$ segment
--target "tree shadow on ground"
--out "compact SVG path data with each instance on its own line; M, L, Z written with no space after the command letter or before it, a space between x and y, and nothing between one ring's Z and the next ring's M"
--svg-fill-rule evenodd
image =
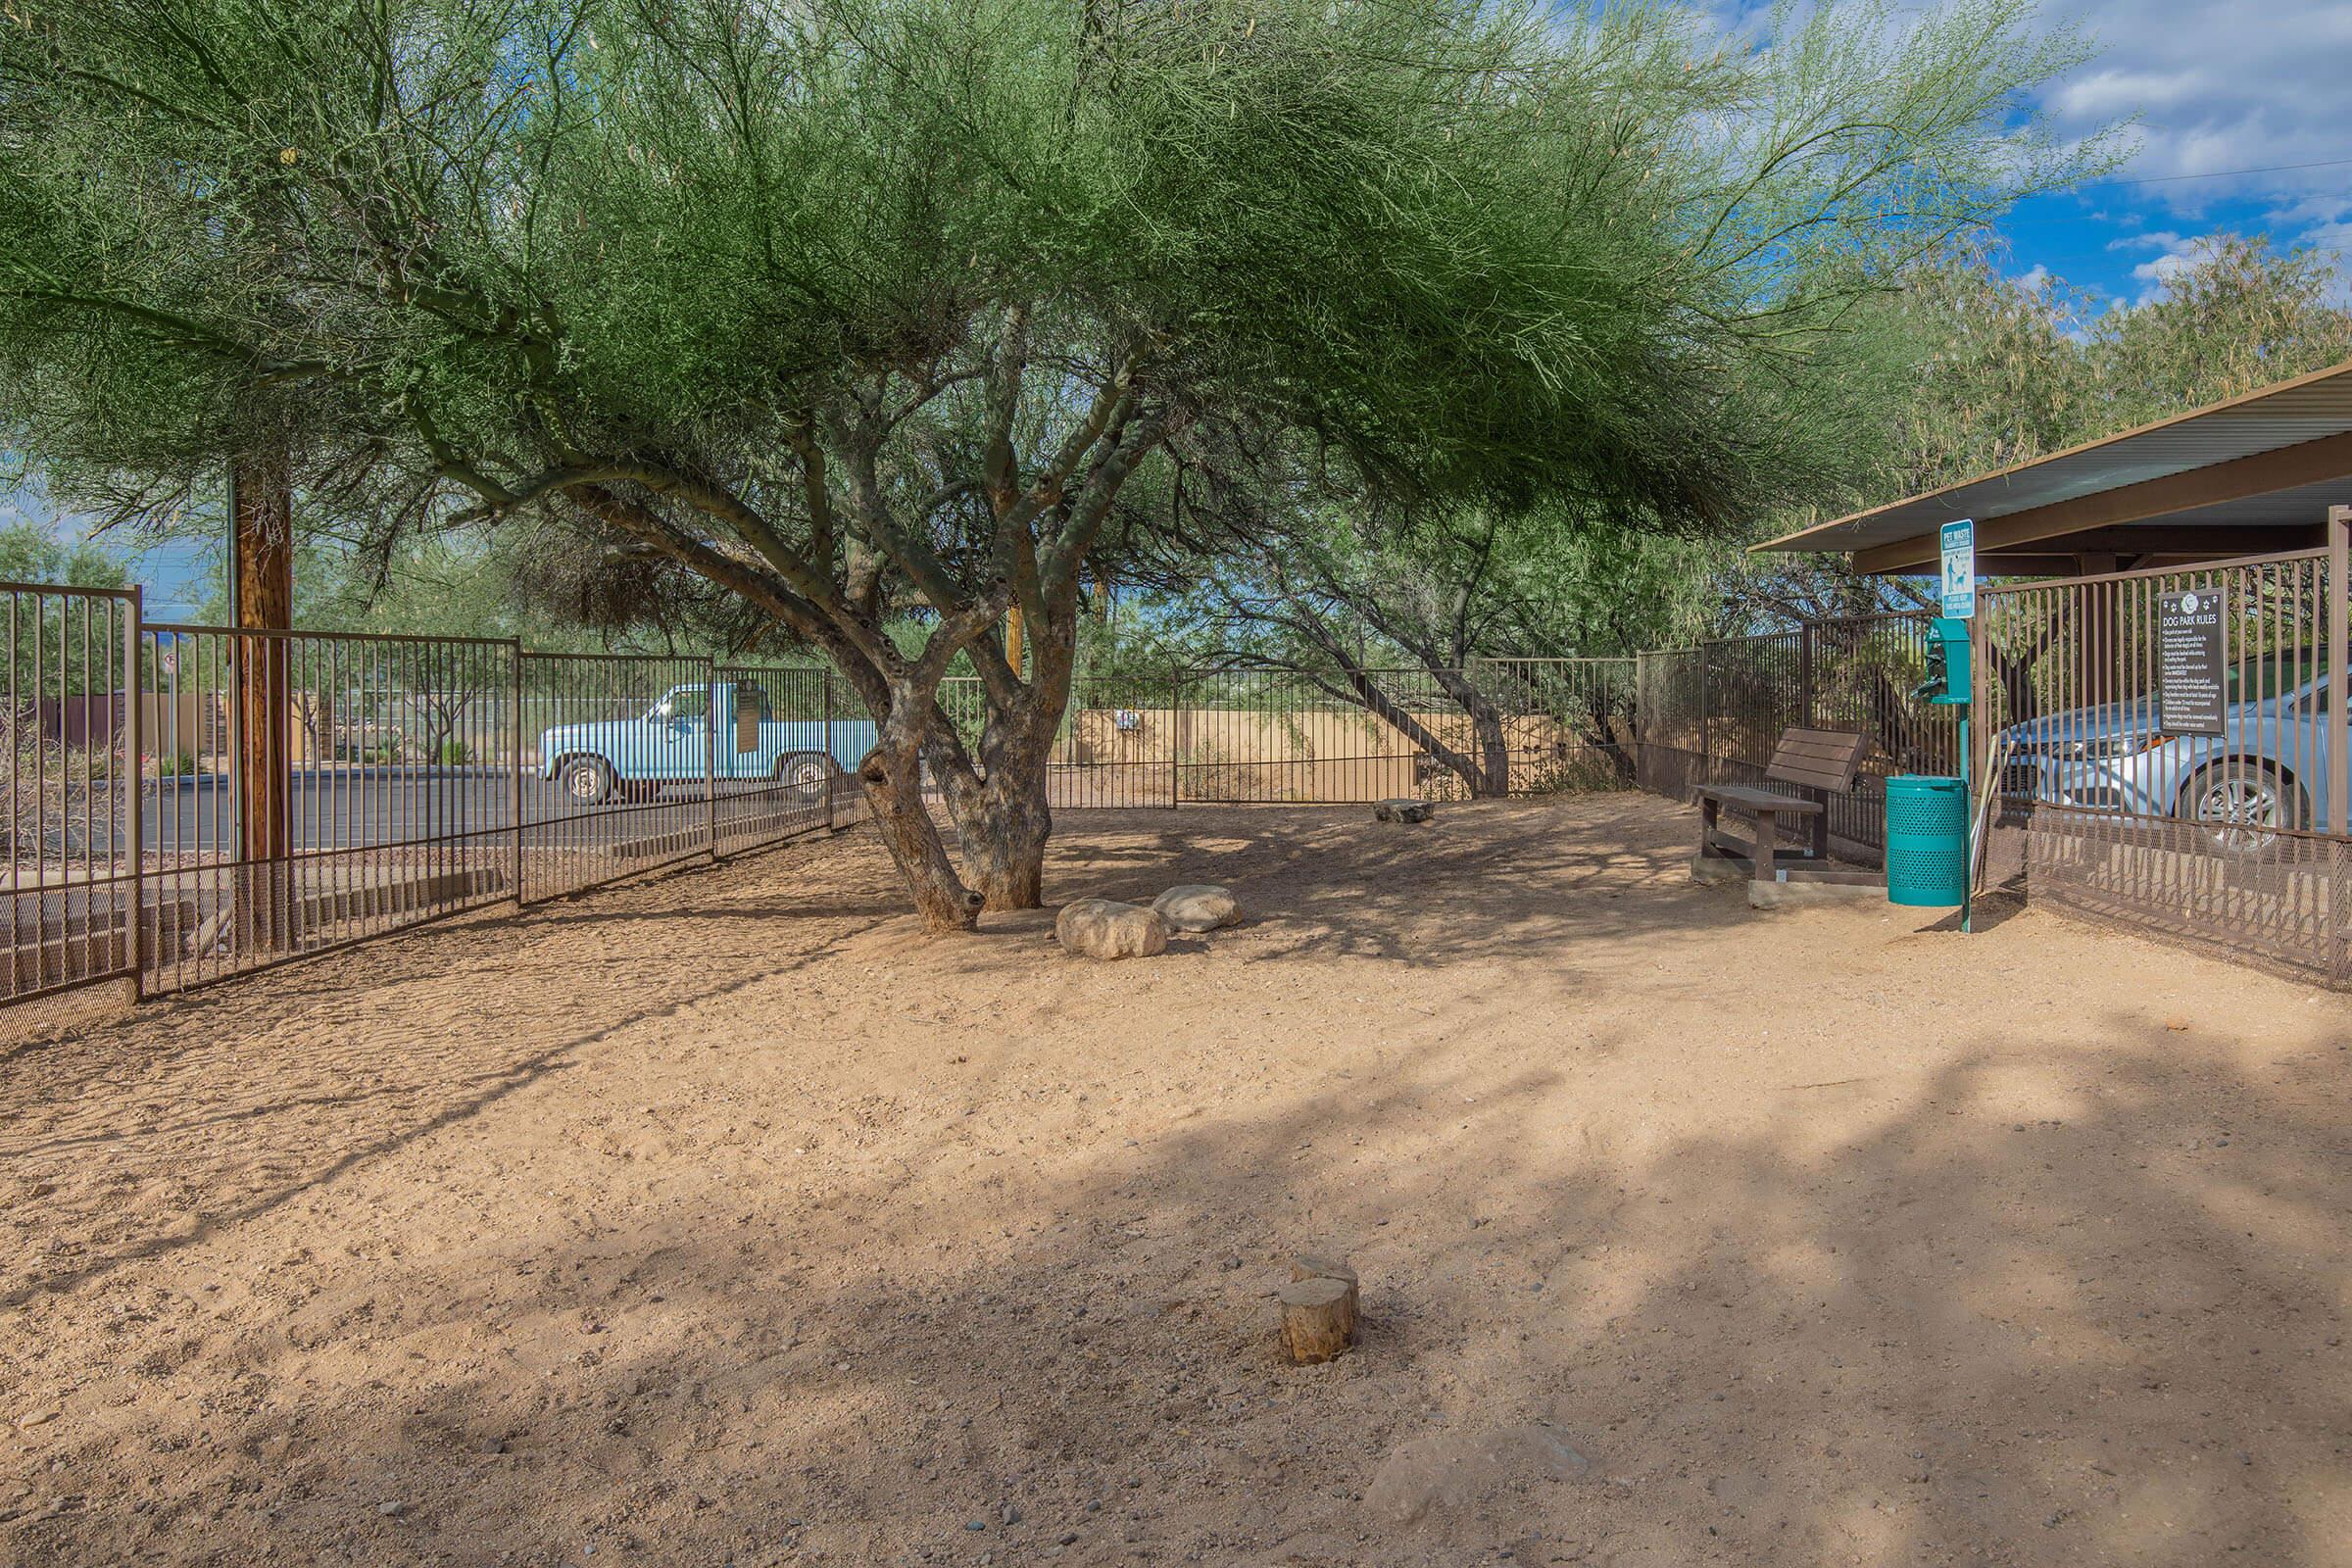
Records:
M60 1424L76 1485L106 1484L105 1499L13 1528L61 1562L146 1549L185 1561L302 1557L491 1563L616 1561L1068 1562L1524 1562L2316 1564L2339 1562L2346 1218L2340 1196L2343 1120L2297 1085L2148 1050L2138 1020L2117 1020L2100 1050L2048 1054L1990 1039L1878 1100L1837 1083L1788 1086L1804 1110L1636 1145L1616 1117L1577 1108L1571 1072L1503 1073L1429 1052L1265 1105L1222 1104L1128 1145L1108 1138L1066 1177L934 1143L925 1164L875 1161L780 1206L722 1179L690 1184L587 1240L517 1240L389 1261L361 1289L297 1301L238 1330L239 1376L160 1416L162 1456L107 1447L103 1424ZM1366 1335L1357 1352L1322 1369L1281 1363L1269 1295L1288 1250L1312 1244L1345 1250L1365 1275ZM1545 1421L1594 1466L1566 1480L1495 1460L1481 1434ZM1458 1485L1382 1481L1383 1456L1422 1443ZM977 1138L1011 1144L1019 1105L996 1104ZM222 1344L187 1323L189 1375ZM191 1476L175 1441L216 1446Z
M201 1012L219 1038L191 1047L153 1027L61 1059L56 1100L12 1087L50 1161L91 1166L55 1236L105 1224L119 1189L84 1139L121 1121L126 1160L223 1218L158 1248L151 1215L24 1265L47 1286L0 1314L0 1367L24 1394L0 1489L0 1555L29 1562L952 1563L1528 1563L2328 1565L2343 1561L2346 1260L2344 1057L2321 1016L2257 1049L2120 1010L2099 1017L1987 967L1954 1039L1906 1034L1868 966L1768 988L1827 926L1767 920L1672 877L1683 817L1645 805L1461 813L1463 837L1390 847L1351 892L1348 826L1223 812L1164 844L1129 822L1075 836L1054 892L1137 891L1230 860L1262 918L1157 966L1008 961L1010 935L920 945L884 908L763 955L755 986L709 960L711 921L687 919L682 954L574 923L545 950L458 930L285 972ZM1327 1368L1283 1364L1270 1293L1299 1247L1343 1250L1365 1275L1364 1343ZM283 1072L261 1106L237 1064L300 1043L355 1105L328 1116ZM1296 988L1372 998L1344 1036L1298 1037L1270 1004ZM559 996L585 974L567 1057L514 998ZM747 867L689 906L760 908L780 884ZM1539 1422L1591 1464L1546 1466L1496 1436ZM1209 1039L1150 1036L1143 1025L1194 1003L1220 1020ZM1648 1014L1690 994L1724 1003L1685 1039ZM928 976L978 976L952 1006L921 992ZM1811 1021L1824 1039L1767 1052L1758 1037ZM1412 1006L1453 965L1474 982ZM902 1041L880 1025L910 1008L925 1027Z

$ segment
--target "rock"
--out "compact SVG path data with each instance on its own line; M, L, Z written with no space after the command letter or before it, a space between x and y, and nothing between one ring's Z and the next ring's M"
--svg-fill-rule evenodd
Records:
M1020 1522L1022 1515L1017 1505L1007 1502L1003 1507L1001 1514L1003 1525L1009 1527Z
M1200 933L1238 923L1243 918L1241 908L1229 890L1221 886L1188 884L1171 887L1154 900L1151 906L1173 931Z
M404 1504L398 1500L389 1500L379 1503L378 1512L380 1516L388 1518L397 1517L403 1510Z
M1434 807L1428 802L1402 798L1393 798L1380 801L1375 806L1375 817L1377 821L1407 823L1429 822L1434 814Z
M1399 1445L1382 1461L1364 1494L1365 1507L1384 1520L1396 1525L1411 1524L1433 1511L1468 1512L1514 1487L1534 1480L1568 1481L1588 1476L1592 1463L1554 1429L1542 1423L1527 1423L1469 1434L1441 1433Z
M1055 937L1063 950L1096 958L1112 959L1157 955L1166 949L1168 925L1155 910L1135 905L1101 899L1085 899L1063 906L1055 920Z

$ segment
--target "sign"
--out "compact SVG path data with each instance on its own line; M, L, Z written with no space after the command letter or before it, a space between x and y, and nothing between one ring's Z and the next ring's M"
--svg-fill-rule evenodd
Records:
M735 748L738 755L754 753L760 749L759 725L763 695L758 687L739 681L733 687L734 708Z
M1941 556L1941 614L1953 618L1973 618L1976 608L1976 568L1973 519L1962 519L1942 525L1940 532Z
M2168 734L2221 736L2225 729L2223 595L2211 590L2190 590L2158 596L2159 728Z

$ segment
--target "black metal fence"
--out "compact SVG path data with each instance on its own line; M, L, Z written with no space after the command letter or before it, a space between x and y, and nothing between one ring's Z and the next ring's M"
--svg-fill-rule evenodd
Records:
M565 895L642 871L759 848L852 820L863 808L854 775L875 727L826 671L660 656L542 653L509 640L246 630L143 622L139 592L3 584L8 657L0 785L11 861L4 1003L114 976L169 991L470 910ZM2345 979L2352 898L2344 716L2328 696L2343 638L2338 562L2320 553L1988 589L1978 621L1973 757L1996 873L2084 911L2167 930ZM1833 852L1866 865L1884 858L1885 780L1896 774L1961 772L1957 712L1914 699L1927 670L1927 616L1887 613L1615 660L1496 659L1457 668L1327 673L1249 668L1080 676L1048 764L1056 808L1173 808L1196 803L1332 803L1635 786L1684 800L1698 783L1760 783L1783 730L1797 725L1855 730L1865 740L1856 787L1829 803ZM2167 626L2187 594L2214 608L2224 654L2210 735L2187 735L2163 707ZM947 681L941 704L975 745L985 712L976 681Z
M1048 762L1050 800L1058 808L1171 807L1193 804L1349 804L1392 798L1459 799L1476 793L1521 795L1572 788L1631 786L1634 778L1634 665L1624 659L1485 659L1459 669L1380 669L1348 674L1250 668L1078 677ZM942 705L969 743L978 743L984 707L977 680L952 679L943 685Z
M1832 849L1847 859L1874 866L1884 859L1885 780L1894 774L1958 772L1958 731L1953 710L1925 706L1909 696L1926 675L1926 616L1890 614L1816 622L1795 630L1638 655L1639 776L1642 787L1682 800L1700 784L1761 785L1782 732L1794 725L1858 731L1865 741L1854 790L1828 803Z
M2343 607L2335 596L2340 563L2319 549L2236 562L2002 587L1984 594L1978 628L1978 771L1992 786L1990 850L2031 893L2089 914L2138 924L2315 972L2340 984L2352 969L2352 836L2347 836L2345 714L2339 703Z
M142 621L138 593L0 584L8 608L3 799L9 843L8 967L0 975L0 1003L119 977L146 991L172 991L471 910L561 896L662 866L752 850L852 821L863 808L849 771L871 743L871 721L838 712L833 680L821 669L716 666L710 660L529 652L511 640L265 631Z

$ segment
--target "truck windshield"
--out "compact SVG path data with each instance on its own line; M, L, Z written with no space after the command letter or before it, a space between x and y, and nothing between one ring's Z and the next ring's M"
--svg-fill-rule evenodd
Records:
M656 708L654 716L673 720L700 720L706 715L709 699L708 689L699 686L678 688L665 696Z

